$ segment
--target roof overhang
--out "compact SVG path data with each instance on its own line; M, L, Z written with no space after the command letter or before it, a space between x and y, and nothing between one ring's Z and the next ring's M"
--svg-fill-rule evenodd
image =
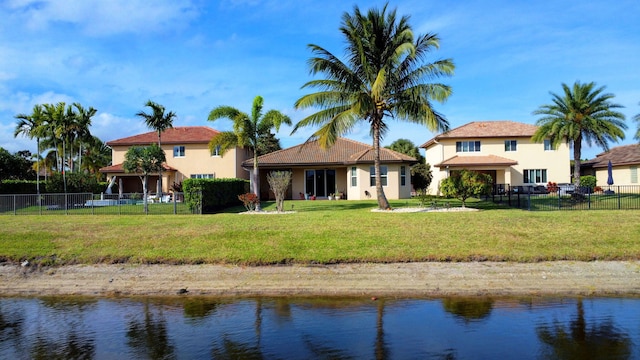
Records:
M471 167L492 166L501 166L503 167L517 165L517 161L510 159L497 156L493 155L477 156L459 156L457 155L438 164L435 164L434 167L456 167L460 168L464 167L473 168Z

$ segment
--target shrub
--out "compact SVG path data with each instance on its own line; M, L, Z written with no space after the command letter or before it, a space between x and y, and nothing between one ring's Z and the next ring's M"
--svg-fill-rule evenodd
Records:
M467 199L473 196L488 195L491 191L491 187L492 179L490 175L464 169L459 172L452 173L449 177L443 180L441 184L440 189L444 196L459 198L462 202L463 208Z
M259 200L257 196L253 193L246 193L244 194L238 195L238 199L242 202L244 206L247 211L254 211L259 203Z
M267 176L268 183L275 196L276 200L276 206L277 212L284 212L284 199L292 177L292 171L271 171Z
M186 200L190 208L193 206L192 211L200 207L203 213L211 213L224 208L238 205L238 195L249 192L249 181L244 179L226 178L218 179L185 179L182 184ZM198 198L199 194L201 192L201 198Z
M596 185L597 181L596 177L592 175L587 175L585 176L581 176L580 179L580 184L581 188L586 189L588 193L594 192L593 191Z

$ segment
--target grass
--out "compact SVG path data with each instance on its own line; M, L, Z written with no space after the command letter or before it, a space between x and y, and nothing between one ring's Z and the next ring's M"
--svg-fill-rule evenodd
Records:
M488 202L472 202L466 206L483 208L478 212L379 213L369 211L377 205L371 201L286 201L285 208L296 213L277 215L238 215L244 210L241 206L216 215L164 215L142 216L105 215L93 216L17 216L10 215L0 216L0 260L19 261L26 259L40 264L149 263L190 264L212 263L256 265L290 263L302 263L450 261L503 261L532 262L548 260L640 260L640 211L625 210L533 212L503 208ZM416 206L418 201L392 201L392 207ZM262 206L267 211L276 209L274 204L266 202ZM448 201L453 206L460 206L456 201ZM437 207L446 206L441 200Z

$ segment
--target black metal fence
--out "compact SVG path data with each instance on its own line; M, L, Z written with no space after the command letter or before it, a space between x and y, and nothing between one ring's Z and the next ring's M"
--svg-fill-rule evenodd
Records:
M564 210L595 210L640 209L640 185L613 185L591 189L584 187L577 189L558 188L551 191L543 186L510 186L506 184L496 184L490 198L493 202L521 209L535 211Z
M107 214L111 215L156 214L202 214L201 194L193 194L197 198L186 201L184 193L173 193L162 196L147 196L145 207L145 199L138 193L126 194L103 194L81 193L69 193L67 194L10 194L0 195L0 214L5 215L57 215L61 214L72 215L81 215L85 214L92 215Z

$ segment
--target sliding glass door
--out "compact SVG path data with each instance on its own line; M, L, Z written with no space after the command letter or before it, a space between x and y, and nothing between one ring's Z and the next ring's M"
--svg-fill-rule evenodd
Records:
M318 197L325 197L332 193L334 193L336 188L336 171L333 169L319 169L315 170L305 170L305 193L317 196Z

